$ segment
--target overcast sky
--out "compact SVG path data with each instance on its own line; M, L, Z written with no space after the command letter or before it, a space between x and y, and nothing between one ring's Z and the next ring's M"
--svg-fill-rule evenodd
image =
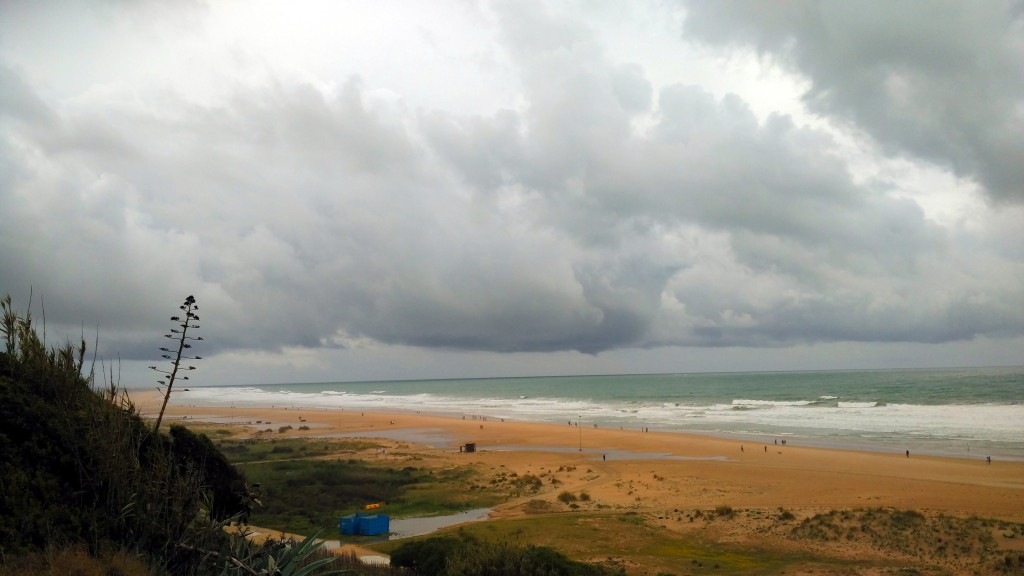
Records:
M202 318L194 385L555 374L1024 365L1024 2L858 1L672 2L568 1L179 2L6 0L0 6L0 289L24 309L32 288L37 319L44 303L49 341L85 330L106 361L121 357L121 384L148 387L170 317L187 294L195 294Z

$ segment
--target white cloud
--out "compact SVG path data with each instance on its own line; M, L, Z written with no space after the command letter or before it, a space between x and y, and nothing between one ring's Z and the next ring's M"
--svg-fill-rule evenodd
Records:
M53 324L100 326L105 354L150 358L168 310L190 292L200 300L211 374L233 379L332 379L342 363L368 378L507 373L677 370L673 357L720 369L799 367L808 347L825 350L832 367L848 367L848 349L884 365L933 364L960 357L951 346L1006 363L1023 360L1006 345L1024 333L1024 262L1021 206L1000 182L1016 178L985 134L1021 94L994 77L961 147L923 145L915 129L939 133L948 114L963 115L963 98L935 97L945 113L899 106L900 98L922 87L949 88L928 59L902 50L939 43L945 28L915 30L910 41L873 53L870 44L896 33L872 30L870 12L841 35L842 47L789 20L716 8L577 3L471 3L296 6L282 2L185 5L172 17L156 4L10 5L0 9L0 196L11 224L0 229L2 289L19 296L31 285L43 290ZM978 44L957 40L958 54L1008 55L1018 48L1005 38L1008 23L979 17L969 27ZM980 82L987 74L961 57L953 63ZM848 80L835 74L848 63L868 75ZM874 78L885 80L885 98L865 93ZM900 74L867 74L890 62ZM19 23L50 32L30 36ZM905 13L892 26L911 26Z

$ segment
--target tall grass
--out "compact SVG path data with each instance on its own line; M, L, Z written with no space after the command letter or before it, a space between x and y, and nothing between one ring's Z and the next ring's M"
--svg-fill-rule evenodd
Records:
M168 436L155 430L141 417L125 391L112 382L107 390L94 389L92 374L84 375L85 341L48 349L33 324L30 311L20 314L14 310L10 296L0 299L0 328L4 345L0 357L0 565L6 573L23 563L28 571L39 562L60 574L60 564L83 554L108 565L108 573L122 573L104 560L120 553L139 558L150 573L184 575L260 573L253 567L270 567L264 574L280 574L288 565L292 574L304 574L309 561L309 553L317 548L312 543L256 547L244 538L229 536L224 529L228 520L246 511L247 497L244 479L206 437L173 425ZM76 562L83 569L97 563Z

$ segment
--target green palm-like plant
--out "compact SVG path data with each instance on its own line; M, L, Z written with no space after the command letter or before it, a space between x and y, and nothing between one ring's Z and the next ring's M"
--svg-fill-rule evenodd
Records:
M321 570L337 559L333 557L311 559L323 547L323 541L317 540L322 531L318 531L299 542L291 541L265 543L261 549L255 550L252 543L243 535L235 535L231 553L221 572L221 576L311 576L315 573L319 576L329 576L350 573L344 570Z

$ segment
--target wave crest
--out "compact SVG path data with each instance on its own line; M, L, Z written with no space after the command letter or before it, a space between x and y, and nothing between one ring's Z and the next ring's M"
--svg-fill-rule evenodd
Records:
M733 407L746 407L750 408L765 407L792 406L807 406L815 403L816 402L807 400L785 401L763 400L739 399L735 399L731 401Z
M870 408L879 406L880 402L841 402L837 403L839 408Z

